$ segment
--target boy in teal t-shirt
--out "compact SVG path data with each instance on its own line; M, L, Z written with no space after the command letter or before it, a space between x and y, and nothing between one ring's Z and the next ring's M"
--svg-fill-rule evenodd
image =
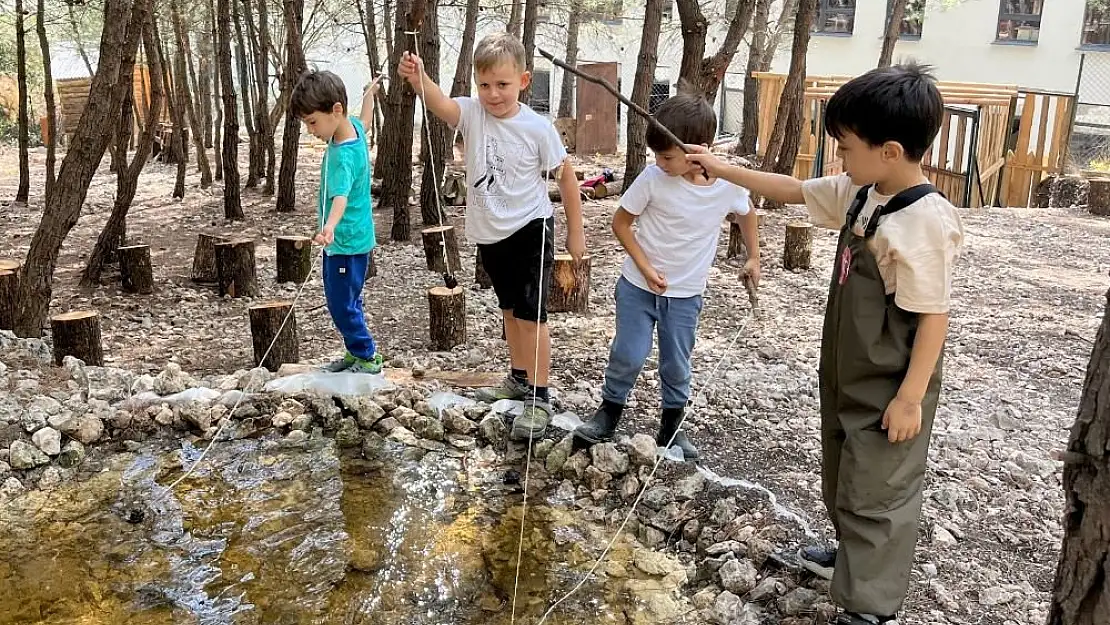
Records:
M323 260L323 279L326 302L334 323L344 339L346 354L323 368L332 372L345 371L376 374L382 371L382 358L366 325L361 296L367 273L370 253L376 243L370 196L371 172L365 128L372 120L374 94L378 86L377 80L364 92L361 119L347 116L347 99L345 87L339 77L328 71L312 71L303 75L294 88L290 102L291 112L303 121L311 134L328 143L321 169L321 182L317 207L320 227L314 242L325 246Z

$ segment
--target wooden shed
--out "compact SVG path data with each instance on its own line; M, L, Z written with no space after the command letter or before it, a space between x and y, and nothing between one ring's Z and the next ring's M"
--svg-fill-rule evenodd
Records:
M67 140L71 138L76 129L87 102L92 80L90 77L65 79L55 81L55 88L58 110L59 124L64 132ZM139 135L151 95L149 70L145 64L136 64L132 79L134 95L135 109L133 132L133 139ZM163 101L163 110L160 119L168 119L165 101Z

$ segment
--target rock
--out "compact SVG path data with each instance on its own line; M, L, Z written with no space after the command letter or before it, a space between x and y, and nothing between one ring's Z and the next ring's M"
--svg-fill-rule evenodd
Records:
M555 441L548 439L545 439L533 444L533 453L534 457L540 460L545 460L546 458L554 447Z
M695 607L699 609L706 609L712 606L721 589L711 586L701 590L694 595L692 599L692 602Z
M573 442L571 436L566 436L555 445L548 454L545 460L545 467L549 473L557 473L561 471L570 455L573 448Z
M0 460L0 475L8 473L12 471L10 464L6 461ZM3 450L6 451L8 450Z
M933 536L933 543L939 546L952 546L957 544L957 541L950 531L938 525L934 527Z
M457 434L470 435L474 433L478 428L477 424L466 418L462 410L456 407L452 407L442 411L442 422L447 431Z
M767 540L760 538L753 538L747 541L747 558L753 562L756 567L762 567L766 562L775 549L774 545Z
M103 422L97 417L92 415L87 415L68 421L63 433L80 442L86 445L96 442L103 435L104 429Z
M387 434L401 425L394 417L385 417L378 421L374 427L375 430L383 434Z
M718 572L722 587L729 591L738 595L744 595L753 589L757 582L758 572L752 563L745 558L731 560L723 564Z
M24 431L29 434L33 433L42 428L47 426L47 416L43 411L30 408L21 416L21 425Z
M340 398L340 402L350 411L355 413L355 417L359 426L364 429L372 429L379 421L385 417L386 412L372 398L361 396L345 396Z
M652 548L660 547L664 542L666 537L662 532L655 528L648 525L641 525L641 539L645 546Z
M710 517L710 523L718 527L722 527L732 521L737 516L737 503L734 497L718 500L714 506L713 511Z
M669 590L667 584L654 580L630 579L625 582L624 587L637 606L635 612L629 614L628 625L661 625L681 622L685 613L689 610L688 604L681 600L677 600Z
M57 415L63 413L63 405L56 399L45 395L41 395L34 398L28 410L33 411L38 411L43 413L47 416Z
M737 541L730 540L713 544L705 550L708 556L719 556L729 552L740 554L747 552L742 544Z
M620 495L622 500L626 502L631 502L638 495L641 488L640 481L634 475L628 474L622 481L620 487Z
M62 449L60 454L57 459L57 463L64 468L70 468L78 466L84 459L86 454L84 446L79 442L75 440L70 440Z
M756 587L750 592L749 597L750 601L760 602L774 599L786 592L786 587L784 583L773 577L767 577L758 583Z
M308 440L308 435L304 430L294 429L289 432L283 439L283 445L288 446L299 446L304 444Z
M992 587L979 592L979 604L985 607L992 607L1008 603L1013 599L1013 595L1002 588L998 587Z
M55 456L61 453L61 434L56 430L50 427L45 427L35 432L32 436L33 443L44 453L50 456Z
M675 500L673 493L669 488L662 486L655 486L648 490L644 495L642 501L645 507L658 511Z
M294 430L307 432L313 424L314 418L312 414L306 414L308 413L295 417L290 424L290 429Z
M291 413L282 411L277 413L272 417L271 422L272 426L276 428L284 428L290 425L295 417Z
M680 561L673 557L660 552L647 549L637 549L633 555L634 565L640 570L650 575L665 576L679 572L685 573L685 566Z
M936 578L938 574L938 570L936 565L932 563L926 563L921 566L921 571L926 579L931 579Z
M585 480L591 491L609 488L608 487L613 477L611 474L602 471L595 465L591 465L585 469Z
M340 425L336 432L335 439L337 445L342 448L346 448L359 446L362 441L362 435L355 417L345 417L340 420Z
M686 522L686 512L676 503L672 503L665 506L657 513L652 517L650 523L654 526L668 534L672 534L678 530L682 523Z
M590 456L584 451L579 451L571 456L566 462L563 467L563 473L568 477L574 477L581 478L584 474L587 467L590 466Z
M130 427L134 420L134 416L131 412L124 410L115 410L109 418L108 423L114 430L124 430Z
M403 426L411 429L416 419L422 415L407 407L403 406L399 406L388 414L394 418Z
M428 417L437 418L438 416L436 412L426 400L420 400L414 403L413 410L417 413Z
M474 437L451 433L446 435L446 437L448 444L462 451L471 451L477 448L477 441Z
M675 485L674 490L675 498L679 501L683 501L692 500L704 490L706 481L704 476L701 473L695 472L690 475L678 481Z
M213 426L213 420L212 415L207 406L196 402L190 402L179 407L179 415L182 420L202 432L206 431Z
M154 391L162 396L169 395L181 392L194 385L196 381L182 371L180 365L171 362L167 364L164 370L158 375L154 381Z
M654 439L648 435L640 433L633 436L629 443L629 458L633 465L644 466L649 466L654 465L657 447Z
M629 459L628 455L620 451L615 443L604 443L595 445L590 448L590 453L593 464L601 471L614 475L621 475L628 471L629 463Z
M412 421L412 429L415 434L421 438L434 441L442 441L445 436L444 426L438 419L420 414Z
M686 522L683 527L683 539L696 544L698 538L700 534L701 528L700 522L696 519L692 519Z
M44 470L39 480L38 487L44 490L48 490L60 484L62 480L61 470L53 466L47 466Z
M479 424L478 428L480 438L484 440L488 444L494 446L500 446L504 444L508 432L508 428L503 420L499 415L491 413L484 418Z
M89 379L85 364L82 360L68 355L63 358L62 366L72 380L76 382L80 388L85 389L89 388Z
M817 602L820 597L819 593L811 589L799 586L783 597L778 600L778 606L780 611L786 615L791 616L796 616L807 613L812 613Z
M716 625L759 625L761 621L761 616L755 608L745 603L736 595L726 590L717 596L710 611L709 620Z
M9 462L14 469L25 470L48 464L50 460L48 456L33 445L23 440L18 440L11 443L9 450Z
M8 477L0 487L0 500L10 499L21 495L25 490L23 485L16 477Z
M415 447L419 446L419 440L415 434L403 426L400 426L391 431L387 437L387 440L398 442L410 447Z

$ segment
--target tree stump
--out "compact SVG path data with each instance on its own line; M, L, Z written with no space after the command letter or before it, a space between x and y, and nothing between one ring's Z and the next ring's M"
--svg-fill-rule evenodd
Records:
M216 283L218 279L215 254L215 244L227 241L226 238L214 235L201 233L198 237L194 255L192 274L192 281L199 283Z
M743 240L742 228L738 224L729 222L729 240L726 254L726 258L746 258L746 247Z
M427 228L421 231L421 235L428 269L437 273L448 273L455 274L459 272L461 265L459 250L454 226L443 225ZM446 245L446 256L451 266L449 271L445 264L444 251Z
M1110 179L1093 179L1089 181L1089 187L1087 204L1089 212L1094 215L1103 216L1110 216Z
M569 254L560 254L555 256L550 294L548 298L548 310L552 312L569 312L582 313L588 311L589 301L590 279L591 264L589 255L584 256L581 261L575 262Z
M18 273L22 265L20 261L12 259L0 259L0 270L6 270L13 271Z
M252 338L255 366L262 366L271 371L277 371L282 364L299 362L299 345L296 321L292 302L284 301L272 301L250 307L248 311Z
M17 270L5 269L0 269L0 330L14 330L17 311L16 303L18 300L19 274Z
M784 268L789 271L810 269L811 263L811 248L813 225L806 222L791 222L786 225L785 242L783 258Z
M1059 177L1056 175L1049 175L1038 183L1035 190L1033 198L1033 208L1050 208L1054 188Z
M277 283L293 282L301 285L308 279L312 266L312 240L306 237L294 236L281 236L276 238L276 255Z
M1084 206L1088 203L1089 182L1085 179L1077 176L1064 176L1058 178L1052 190L1051 206L1056 207Z
M90 366L104 366L99 315L96 311L75 311L57 315L51 318L54 360L56 365L60 366L66 356L73 356L83 361Z
M122 290L127 293L146 294L151 294L154 288L152 265L149 245L134 245L117 248L120 270Z
M492 287L492 280L489 275L484 266L480 248L476 251L475 268L475 281L480 289L488 289Z
M368 264L367 269L366 280L377 276L378 274L377 268L376 266L374 250L371 250L369 254Z
M256 278L255 257L255 244L253 240L222 241L215 245L216 253L217 279L220 295L228 295L234 298L258 296L259 291Z
M453 289L437 286L428 290L429 310L429 323L431 343L432 348L437 351L447 351L466 341L466 311L464 290L461 286L457 286Z

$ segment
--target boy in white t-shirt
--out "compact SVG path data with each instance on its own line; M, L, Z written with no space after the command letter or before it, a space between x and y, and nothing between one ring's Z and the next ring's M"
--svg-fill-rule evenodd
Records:
M587 445L612 440L630 392L652 348L653 333L657 333L659 345L659 374L662 390L661 424L656 439L658 444L679 446L687 460L698 459L699 452L683 431L678 431L689 397L692 351L709 271L714 259L723 221L738 216L749 256L743 270L757 283L759 278L759 250L756 214L750 207L748 192L721 179L705 176L702 168L687 162L683 149L650 125L646 137L657 163L646 168L626 190L613 220L613 231L628 254L615 290L617 331L611 346L602 395L602 406L573 434L579 443ZM680 94L662 103L654 117L683 143L708 145L716 134L716 115L707 101L700 96Z
M558 133L551 122L518 101L520 93L530 82L523 43L502 31L483 38L474 49L474 65L479 97L448 98L424 72L420 58L406 52L398 71L425 100L428 110L462 133L466 148L467 198L466 237L477 244L502 310L510 358L510 373L498 387L478 392L481 400L527 399L524 412L514 420L511 436L517 439L539 438L545 432L552 415L547 389L550 364L550 338L547 327L547 302L554 260L554 217L546 181L556 169L568 225L566 249L575 260L580 260L586 251L578 182Z

